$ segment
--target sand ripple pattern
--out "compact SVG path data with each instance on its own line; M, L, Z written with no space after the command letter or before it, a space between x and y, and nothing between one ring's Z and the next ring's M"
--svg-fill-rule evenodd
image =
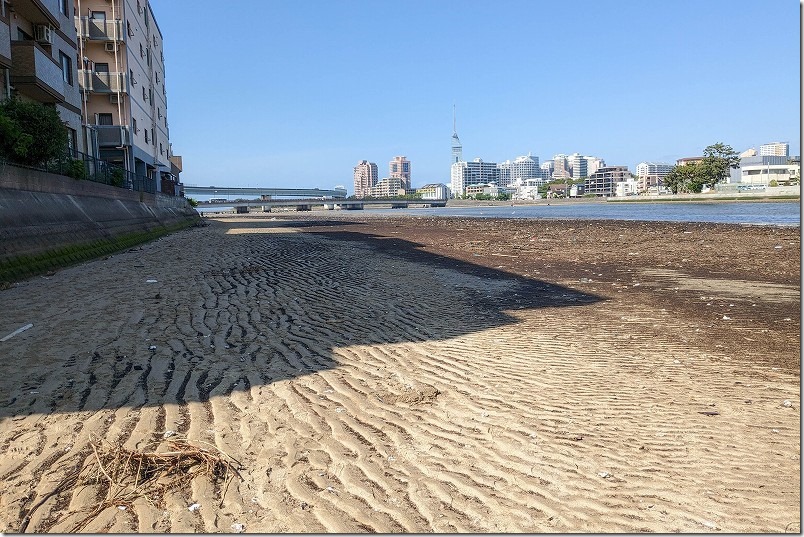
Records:
M3 334L28 321L36 327L2 347L3 404L0 464L2 531L15 531L35 505L26 531L68 531L99 492L97 487L74 488L48 496L68 470L81 467L91 455L90 438L137 448L170 434L213 445L242 462L242 477L227 490L198 478L190 490L173 490L158 502L138 501L131 509L105 509L84 531L229 531L236 522L256 532L768 532L799 531L800 479L799 379L765 367L731 367L728 356L711 356L667 336L643 337L657 320L673 326L659 311L635 311L613 301L574 307L532 307L501 312L483 306L517 291L515 282L491 281L378 253L361 243L333 241L290 228L261 232L250 224L238 229L217 224L163 239L132 252L65 271L34 285L45 286L55 302L45 306L25 300L32 283L4 292Z

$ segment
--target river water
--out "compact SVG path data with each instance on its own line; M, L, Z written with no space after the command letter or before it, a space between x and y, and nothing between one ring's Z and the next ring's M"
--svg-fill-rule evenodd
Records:
M525 206L495 206L411 209L372 209L365 212L389 214L406 214L444 216L457 216L485 218L571 219L588 219L727 223L742 224L795 226L800 225L800 205L798 201L748 202L651 202L565 203L560 202Z
M490 206L394 209L366 209L362 211L336 211L341 215L350 213L359 216L377 214L405 214L421 216L457 216L483 218L569 219L593 219L618 220L731 223L738 224L800 226L800 203L795 201L716 202L588 202L559 202L522 206ZM199 208L199 212L232 211L232 207Z

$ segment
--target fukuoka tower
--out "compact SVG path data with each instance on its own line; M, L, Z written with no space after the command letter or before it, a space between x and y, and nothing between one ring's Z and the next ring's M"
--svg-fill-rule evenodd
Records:
M452 164L462 161L462 146L458 136L456 128L456 124L455 105L453 105L453 124L452 147Z

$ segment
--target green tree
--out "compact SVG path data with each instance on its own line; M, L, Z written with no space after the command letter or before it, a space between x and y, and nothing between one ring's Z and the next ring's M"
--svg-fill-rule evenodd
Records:
M67 147L68 137L67 129L55 109L36 102L22 101L16 98L11 98L0 103L0 155L11 160L24 164L33 165L43 163L62 155Z
M697 184L698 170L698 164L694 163L674 166L668 174L663 180L663 184L674 194L685 192L694 192ZM697 192L701 191L702 187L698 187Z
M732 147L719 142L706 147L703 152L704 159L698 166L698 181L703 185L713 188L718 183L727 179L730 175L730 169L739 167L739 157Z

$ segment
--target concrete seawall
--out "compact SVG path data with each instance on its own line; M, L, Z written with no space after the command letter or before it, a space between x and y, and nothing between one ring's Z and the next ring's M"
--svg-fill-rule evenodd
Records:
M0 165L0 282L23 278L37 273L111 253L192 225L198 221L199 215L184 198L138 192L8 165Z

